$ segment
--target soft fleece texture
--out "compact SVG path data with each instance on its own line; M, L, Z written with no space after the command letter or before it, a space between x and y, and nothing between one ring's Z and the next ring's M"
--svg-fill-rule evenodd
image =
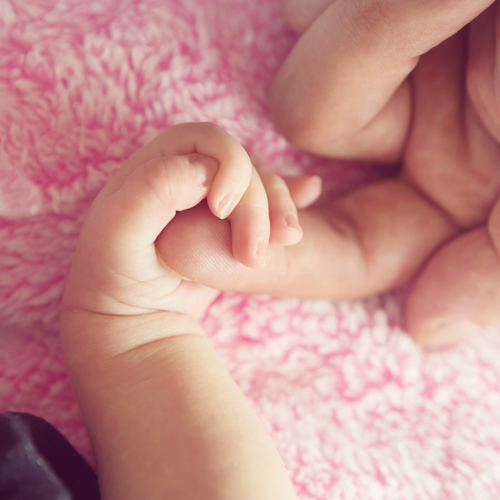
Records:
M276 0L89 0L0 0L0 410L30 411L51 421L92 462L88 439L62 363L57 336L60 297L82 218L90 201L127 156L165 127L182 121L215 121L240 140L249 151L281 173L317 172L326 179L327 195L336 195L382 174L369 166L319 159L290 148L273 127L266 105L266 92L272 75L295 41L286 28ZM399 328L400 302L395 294L354 302L284 300L227 293L216 299L203 324L224 362L270 431L289 471L301 500L356 499L500 499L500 336L498 330L447 352L424 355Z

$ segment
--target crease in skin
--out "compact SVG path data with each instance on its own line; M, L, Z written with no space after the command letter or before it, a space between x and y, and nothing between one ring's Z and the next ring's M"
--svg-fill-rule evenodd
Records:
M500 260L500 196L496 201L496 202L488 220L487 231L488 236Z
M314 297L341 299L345 299L358 298L367 294L360 290L372 281L370 270L370 265L365 241L361 236L361 231L355 219L345 207L341 206L334 202L334 205L329 205L323 208L319 207L314 210L319 220L327 224L329 229L333 237L337 242L341 242L343 248L339 256L341 259L343 280L348 274L350 283L350 292L346 294L339 294L338 290L332 293L328 292L319 295L313 294ZM332 272L335 276L337 273L335 261L338 262L338 258L332 261L330 257L330 266L326 266L325 273ZM333 272L330 267L333 265ZM362 287L359 283L363 283ZM371 283L368 287L372 287Z
M189 282L196 281L193 279L185 276L174 270L165 263L165 262L158 251L156 251L156 254L159 261L166 270L171 273L183 280L186 281L191 281Z
M469 146L470 131L464 134L467 149L461 157L461 161L453 161L454 173L459 175L463 178L457 187L463 195L457 195L455 199L443 197L428 184L429 180L422 179L420 174L415 175L415 167L405 167L400 176L405 183L412 186L419 194L435 207L457 227L463 230L471 229L486 222L489 214L500 192L500 175L496 182L490 177L491 172L485 172L475 167L478 163L473 159L474 155ZM475 132L488 135L488 131L483 127L479 131L477 123L471 124L469 119L461 126L465 129L469 129L472 125L476 126ZM469 206L463 204L459 205L458 200L468 200ZM486 194L483 198L477 194L480 190ZM498 185L493 194L492 190L493 185Z
M418 277L426 265L436 257L437 250L452 244L455 238L471 229L486 225L498 257L500 246L500 223L493 222L491 213L500 193L500 181L498 136L491 134L492 127L481 115L468 94L466 82L470 69L467 51L471 49L468 31L478 25L477 15L491 3L491 10L482 14L483 21L487 16L491 25L495 17L497 33L499 20L496 11L500 3L492 0L465 1L460 2L442 3L423 2L420 13L430 12L428 24L438 26L440 16L449 20L434 32L438 34L454 25L459 29L459 18L468 25L433 49L429 46L422 57L418 70L407 79L412 89L414 111L425 111L417 117L413 114L402 149L406 152L411 141L413 157L404 156L407 171L402 173L401 179L422 201L422 225L428 233L427 245L413 243L428 252L413 275ZM434 307L433 318L419 324L415 337L420 344L431 349L475 332L481 327L465 315L465 308L457 308L455 312ZM467 306L472 302L460 287L459 275L470 276L468 266L454 265L445 259L441 267L450 270L450 286L446 289L442 280L436 279L433 287L422 287L423 292L418 291L430 303L445 302L448 297L467 297L462 303ZM281 0L286 8L286 19L292 19L302 9L307 10L306 2L298 0ZM494 277L495 266L483 266L479 279L498 291L498 281ZM363 263L367 264L366 240L351 219L350 227L358 243L357 247L364 256ZM499 85L493 85L494 100L486 99L485 111L498 114ZM375 2L345 1L356 9L367 6L381 7ZM313 5L333 4L334 0L310 0L309 11ZM498 309L498 301L486 301L491 313ZM473 251L470 262L477 264L483 258ZM279 90L285 89L287 78L280 78ZM422 25L421 37L429 32L428 26ZM398 12L404 9L396 0L393 5ZM376 14L366 17L368 23L377 19ZM305 16L297 15L297 23L305 22ZM474 320L486 320L482 311ZM495 78L499 66L495 56ZM363 133L373 120L358 131ZM358 37L361 30L354 30L353 35ZM479 26L479 32L484 33L484 26ZM429 80L433 85L421 85ZM498 48L497 42L494 47L495 55ZM387 16L379 15L382 20ZM408 140L414 134L413 141Z
M496 165L498 154L498 146L485 123L478 114L476 101L467 80L470 75L470 60L462 55L470 49L469 32L471 28L467 27L422 57L420 65L411 78L416 88L415 105L426 113L414 121L413 128L405 159L405 168L408 178L463 229L470 228L485 222L500 187L500 179ZM435 188L438 184L446 188L443 193ZM427 149L422 151L422 142L426 137ZM446 96L442 90L445 85L450 91ZM424 169L416 167L428 165Z
M447 349L459 341L478 333L482 329L479 325L470 320L447 317L438 317L433 319L426 324L415 334L414 339L419 346L427 350Z
M412 182L406 171L404 169L399 176L400 181L408 188L413 190L419 197L431 207L438 211L449 224L451 226L450 233L447 237L448 239L462 231L464 229L455 219L454 215L447 210L423 188L417 184ZM437 245L439 246L444 242L442 242Z

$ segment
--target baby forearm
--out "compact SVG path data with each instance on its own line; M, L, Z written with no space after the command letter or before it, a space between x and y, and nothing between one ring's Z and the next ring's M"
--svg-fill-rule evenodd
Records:
M159 498L222 500L230 499L289 500L295 498L286 472L272 443L244 397L223 367L211 345L196 322L186 323L186 316L177 316L165 313L132 317L104 318L86 313L72 312L63 315L62 330L63 344L69 372L86 421L94 448L103 499L118 499ZM151 341L121 348L119 342L123 330L134 331L137 339L146 338Z

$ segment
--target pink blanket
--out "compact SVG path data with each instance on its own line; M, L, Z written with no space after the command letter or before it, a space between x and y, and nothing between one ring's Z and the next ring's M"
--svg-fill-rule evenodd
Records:
M90 201L127 156L167 126L184 121L214 121L236 136L251 153L281 173L317 172L325 178L327 195L334 196L384 173L367 165L323 160L293 149L276 133L267 110L266 93L271 77L295 41L281 18L277 0L0 0L0 410L26 411L42 416L59 428L91 462L88 439L61 360L57 334L60 297L82 218ZM484 336L446 352L423 355L400 328L400 298L394 293L357 302L283 300L226 293L217 298L203 322L225 364L269 430L292 477L301 500L361 499L499 499L500 495L500 331L485 331Z

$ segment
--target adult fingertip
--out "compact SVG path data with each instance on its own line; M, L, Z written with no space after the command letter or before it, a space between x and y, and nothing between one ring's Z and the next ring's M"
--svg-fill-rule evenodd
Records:
M425 350L435 350L450 347L459 342L478 333L481 329L479 325L469 320L442 317L436 318L424 324L413 336L417 344Z

